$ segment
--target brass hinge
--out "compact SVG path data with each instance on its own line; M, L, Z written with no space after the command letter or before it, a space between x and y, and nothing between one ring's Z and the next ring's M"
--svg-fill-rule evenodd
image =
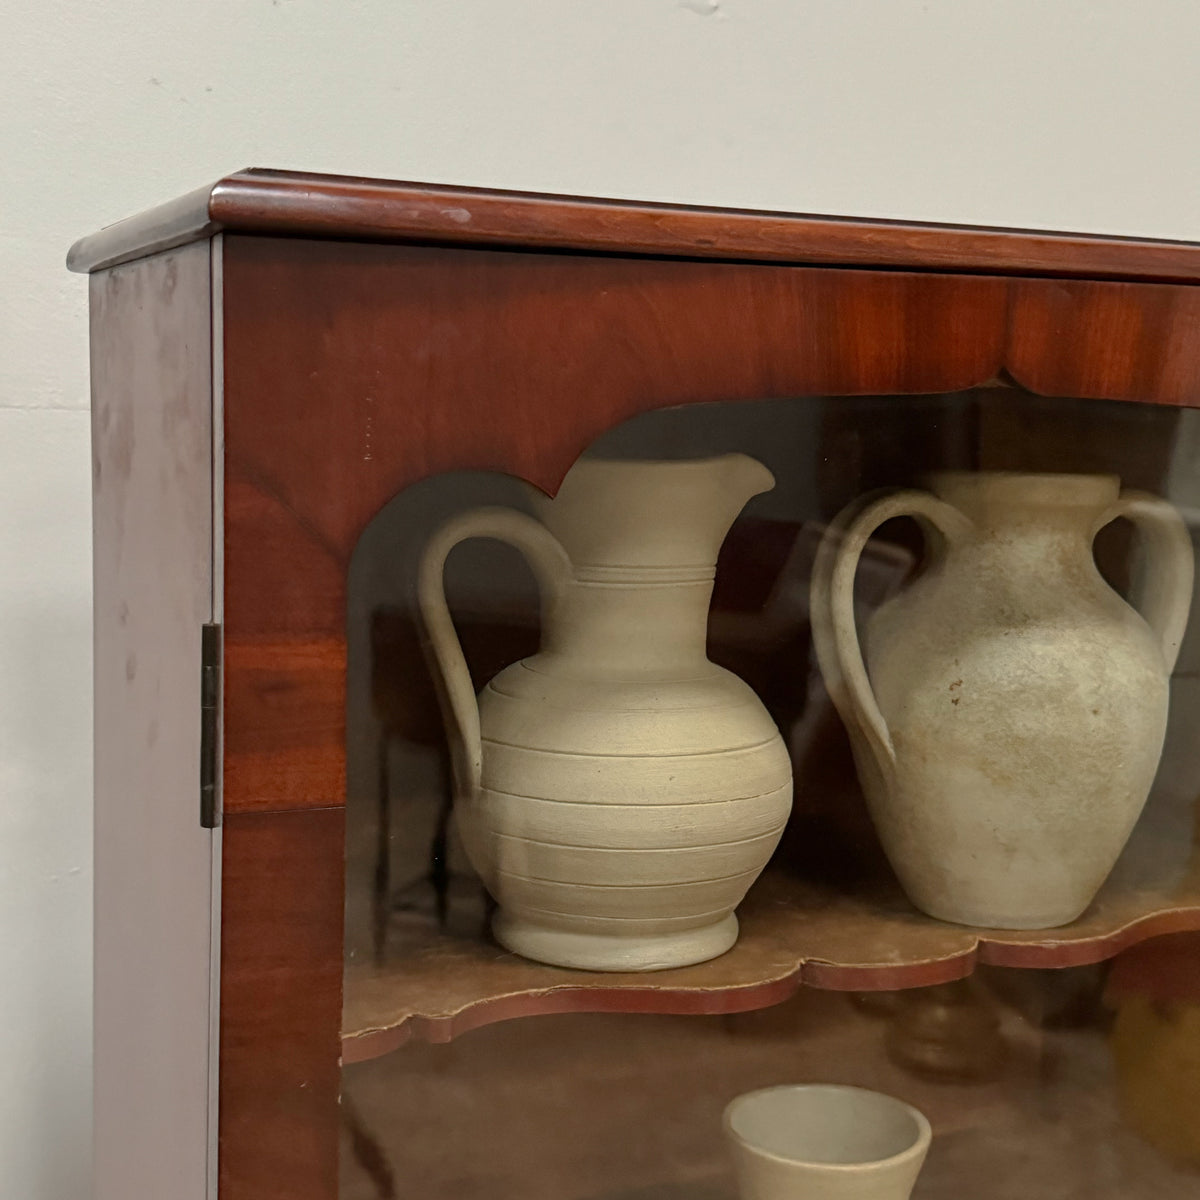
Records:
M206 624L202 627L200 786L200 823L203 828L217 828L221 819L219 791L220 769L220 720L222 653L222 627L218 624Z

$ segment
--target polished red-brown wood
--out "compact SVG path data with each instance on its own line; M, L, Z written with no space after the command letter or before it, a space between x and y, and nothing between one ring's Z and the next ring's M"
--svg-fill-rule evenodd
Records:
M913 269L1194 282L1200 278L1200 245L1153 239L823 216L589 198L265 170L245 170L80 240L67 259L72 270L90 271L225 230L273 235L568 250L608 253Z
M1196 406L1200 401L1200 290L1178 286L1100 282L1012 281L1005 364L1011 375L1030 390L1046 395L1151 402L1169 405Z
M337 1193L338 1099L340 1084L338 1031L341 1011L344 809L330 808L281 813L228 815L223 830L220 1001L221 1005L218 1161L221 1200L333 1200Z

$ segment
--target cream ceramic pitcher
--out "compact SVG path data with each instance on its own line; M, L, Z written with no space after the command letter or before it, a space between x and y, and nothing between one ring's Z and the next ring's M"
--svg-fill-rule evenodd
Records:
M492 929L500 944L527 957L563 966L604 970L653 970L704 961L728 950L738 936L734 909L766 863L780 837L792 800L790 760L771 718L748 685L706 658L707 619L718 549L747 500L775 485L770 471L752 458L737 454L684 462L581 460L571 468L554 499L532 495L536 518L505 508L479 509L452 519L434 535L424 553L418 580L420 608L440 680L454 763L456 820L467 854L499 905ZM543 599L541 651L497 674L476 698L443 595L445 557L459 541L479 537L502 539L521 550L536 572Z
M1167 719L1168 682L1187 622L1192 593L1193 549L1182 517L1163 499L1121 489L1117 476L948 471L931 477L930 491L908 490L866 497L844 511L823 539L812 582L812 623L816 651L828 689L850 733L860 780L885 851L913 904L943 920L989 927L1043 929L1071 922L1086 908L1114 865L1146 801L1161 754ZM852 584L860 552L877 526L901 514L918 518L931 544L925 568L906 589L880 607L866 626L864 660L855 625ZM1105 582L1093 561L1092 542L1099 529L1123 516L1145 536L1146 564L1136 611Z

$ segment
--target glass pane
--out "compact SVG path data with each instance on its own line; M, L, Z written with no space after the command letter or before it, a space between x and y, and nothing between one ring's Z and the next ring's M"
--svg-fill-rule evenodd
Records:
M351 565L349 595L348 792L343 1197L713 1200L739 1194L721 1112L736 1095L775 1084L844 1083L896 1096L928 1115L934 1135L916 1197L1194 1197L1200 1159L1200 934L1200 882L1195 839L1200 636L1188 617L1200 418L1191 410L1043 397L997 387L939 396L803 398L695 405L646 413L598 438L554 505L511 476L461 472L426 480L396 496L363 534ZM485 696L481 805L454 819L452 796L474 777L468 742L447 735L445 664L418 613L420 562L454 520L465 537L446 558L444 592L473 690L504 674ZM697 683L704 656L731 674ZM854 684L858 638L867 674ZM561 567L548 532L569 548Z

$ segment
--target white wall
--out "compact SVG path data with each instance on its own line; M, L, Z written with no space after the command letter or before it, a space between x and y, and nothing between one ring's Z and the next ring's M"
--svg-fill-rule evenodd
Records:
M783 209L1200 238L1200 8L1191 0L614 0L115 0L106 3L0 0L0 519L0 1195L39 1200L86 1196L89 1154L90 804L89 555L85 280L65 274L62 255L75 236L243 166L258 165L545 190Z

